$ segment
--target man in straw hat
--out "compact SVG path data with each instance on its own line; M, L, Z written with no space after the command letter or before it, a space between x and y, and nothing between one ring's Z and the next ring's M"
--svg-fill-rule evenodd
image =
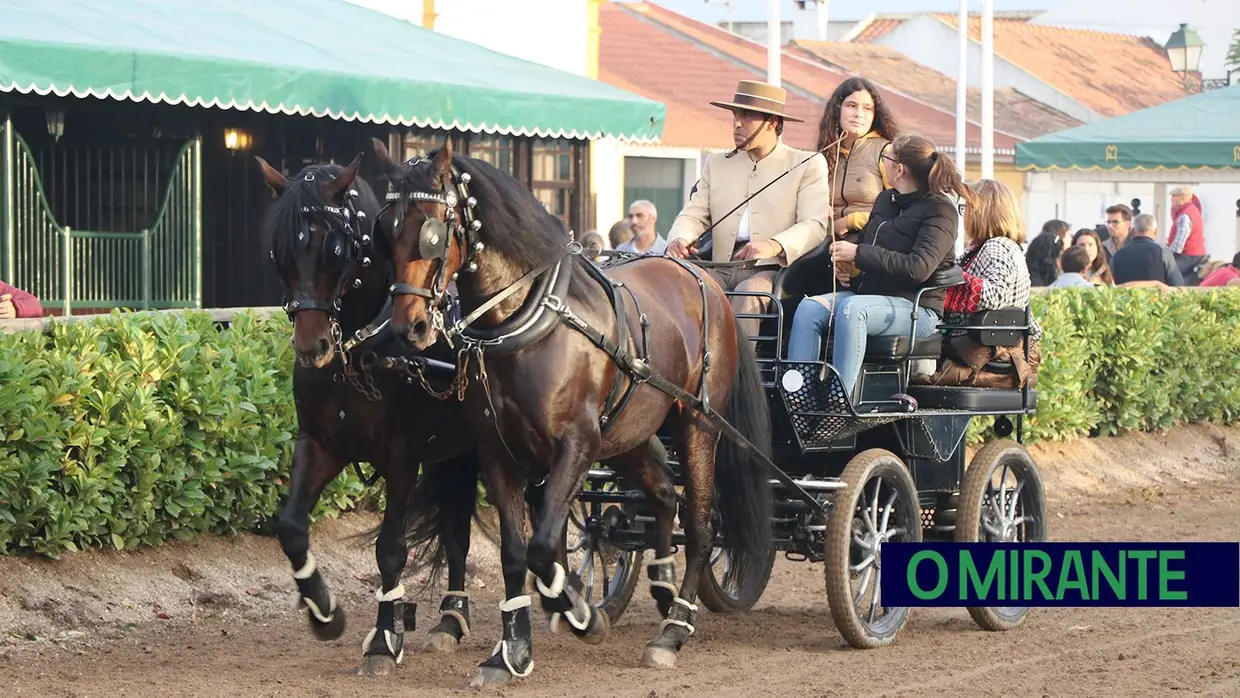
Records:
M781 142L784 121L803 121L785 113L786 90L763 82L740 80L731 102L710 102L731 112L735 150L710 155L703 165L699 184L669 230L666 255L682 259L697 251L690 245L711 227L714 263L754 259L759 267L785 267L826 240L831 212L826 162L823 154L791 148ZM776 273L773 268L720 267L707 270L726 290L771 293ZM754 296L733 297L734 313L764 313L765 300ZM759 321L745 318L739 325L748 336L757 336Z

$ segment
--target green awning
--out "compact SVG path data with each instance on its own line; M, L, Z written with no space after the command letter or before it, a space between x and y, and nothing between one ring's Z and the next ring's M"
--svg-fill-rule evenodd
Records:
M597 81L492 51L341 0L0 0L0 92L70 95L330 117L334 119L542 137L595 138L609 136L638 141L653 141L661 135L666 108L660 103ZM526 39L555 41L549 36Z
M1240 168L1240 85L1209 91L1102 121L1047 135L1017 144L1016 168L1027 170L1160 170Z

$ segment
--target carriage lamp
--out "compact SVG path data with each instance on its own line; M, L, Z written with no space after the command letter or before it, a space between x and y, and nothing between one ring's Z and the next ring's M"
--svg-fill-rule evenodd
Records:
M60 110L47 110L46 115L48 133L58 142L64 131L65 116L65 112Z
M227 149L236 151L241 150L248 150L252 143L252 137L250 133L242 129L229 128L224 130L224 144Z

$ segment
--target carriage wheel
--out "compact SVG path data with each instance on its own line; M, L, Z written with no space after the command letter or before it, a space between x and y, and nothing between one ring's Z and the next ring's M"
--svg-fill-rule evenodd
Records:
M729 568L730 554L728 549L716 546L712 550L707 564L700 579L698 590L699 597L705 607L715 613L737 613L750 610L762 596L769 581L777 551L772 547L769 557L764 562L761 575L755 574L753 580L747 585L742 581L733 581L725 585L719 581L725 578Z
M610 622L613 626L625 611L635 591L639 578L642 554L637 551L627 551L616 546L607 539L607 531L624 524L625 519L632 525L632 512L630 507L614 504L592 503L578 500L570 510L566 528L563 564L567 572L576 573L581 581L583 594L587 602L596 603L606 612ZM615 490L615 483L607 483L603 490Z
M909 608L884 607L881 603L881 546L886 541L919 542L923 539L917 489L905 464L890 451L875 448L864 451L851 459L840 477L848 487L836 495L835 506L827 522L826 537L825 579L829 605L836 627L848 643L859 650L889 645L906 622Z
M956 542L1041 542L1046 540L1047 534L1044 487L1036 465L1022 445L1010 440L999 440L987 444L972 458L961 487L954 538ZM978 626L986 630L1003 631L1015 628L1023 623L1030 608L1006 607L968 607L968 612Z

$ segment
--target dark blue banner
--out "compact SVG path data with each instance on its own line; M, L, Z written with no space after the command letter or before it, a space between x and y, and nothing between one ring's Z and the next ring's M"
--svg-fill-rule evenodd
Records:
M927 542L919 543L889 542L882 545L881 597L884 606L935 607L990 606L1011 607L1240 607L1240 542L1211 542L1048 542L1035 544Z

